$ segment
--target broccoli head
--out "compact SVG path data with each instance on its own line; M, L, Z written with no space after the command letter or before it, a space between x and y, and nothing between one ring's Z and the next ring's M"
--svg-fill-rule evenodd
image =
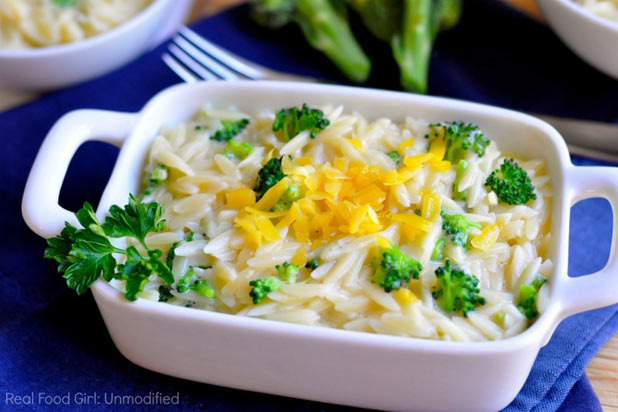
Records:
M294 202L301 198L301 193L298 184L292 183L281 196L280 198L271 210L274 211L282 211L290 209L290 208Z
M297 265L286 262L284 262L283 265L276 265L275 268L277 270L279 278L286 283L295 283L300 267Z
M485 299L477 294L481 291L477 286L480 281L475 276L467 274L456 266L451 266L451 261L447 259L444 266L436 269L435 273L437 278L440 283L440 288L433 291L432 294L433 298L437 300L441 308L447 312L461 312L465 318L468 312L474 310L476 306L485 304Z
M254 188L259 200L268 190L286 176L283 172L281 162L282 158L272 158L259 170L258 174L256 187Z
M276 277L272 276L273 277L259 278L261 279L252 280L249 284L252 288L249 294L252 299L254 304L260 303L263 299L267 297L269 293L275 291L279 289L283 283L281 280Z
M191 266L187 271L184 276L179 279L176 285L176 289L179 293L183 293L189 290L193 290L198 294L209 298L213 298L215 293L213 288L209 285L207 281L197 276Z
M356 40L351 30L345 15L345 9L329 0L253 0L251 14L258 23L271 28L278 28L290 22L294 22L299 25L306 39L312 47L321 51L350 79L357 82L363 82L369 75L371 63Z
M539 276L538 275L530 285L521 285L518 298L517 308L529 319L535 318L538 314L537 305L537 296L540 289L547 281L546 279Z
M387 292L398 289L404 286L409 282L411 278L418 279L423 266L417 261L404 255L397 246L391 243L388 247L380 246L379 251L379 255L372 263L374 270L374 274L371 281L383 288Z
M443 138L447 147L444 159L454 164L465 158L467 150L475 153L480 157L484 156L485 150L490 143L478 126L461 122L442 122L429 125L431 132L426 137L430 139L437 138Z
M276 115L275 119L272 126L273 131L281 130L283 137L286 142L290 140L303 131L310 130L310 137L314 138L318 132L324 129L330 124L329 120L324 117L324 113L318 109L311 109L304 103L301 109L294 107L279 110Z
M222 127L218 130L212 135L210 137L211 140L220 141L229 141L235 136L241 132L249 123L249 119L245 118L237 121L229 120L221 120Z
M536 199L535 189L527 173L512 159L505 159L499 169L493 171L486 180L485 185L495 192L500 201L506 203L513 205L526 204L528 201Z
M450 215L441 210L442 223L442 227L446 234L450 236L452 242L457 245L467 248L468 244L469 233L472 228L481 229L481 225L479 223L470 221L464 216L460 214L454 214Z
M223 155L230 159L244 159L253 152L254 148L250 143L246 142L238 142L234 140L228 141L224 150Z

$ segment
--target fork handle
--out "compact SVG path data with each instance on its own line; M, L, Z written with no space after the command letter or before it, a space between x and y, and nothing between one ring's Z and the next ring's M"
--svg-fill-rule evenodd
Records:
M532 115L547 122L557 129L569 146L570 152L572 153L606 161L618 162L618 125L614 124L550 116L544 115L534 114Z

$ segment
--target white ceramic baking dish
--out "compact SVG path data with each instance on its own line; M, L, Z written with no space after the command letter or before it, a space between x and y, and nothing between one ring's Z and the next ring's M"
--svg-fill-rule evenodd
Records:
M567 261L570 206L580 199L599 196L610 200L615 214L618 203L618 170L610 168L572 166L564 141L551 126L535 118L508 110L447 99L367 89L311 84L268 82L219 82L175 86L158 94L138 113L124 113L89 110L71 112L59 120L44 141L32 169L23 197L23 215L31 229L46 238L59 234L65 220L77 224L72 214L58 205L59 191L70 160L79 146L87 140L102 140L121 147L118 159L97 211L100 220L112 204L125 204L128 194L138 192L144 160L152 141L162 126L171 126L187 120L206 102L221 105L233 104L250 113L260 108L277 108L306 102L312 105L331 103L344 104L346 111L357 111L371 118L386 116L401 121L408 115L432 121L464 120L476 123L506 152L546 160L554 189L552 229L554 241L548 256L555 262L550 301L543 315L524 333L502 341L479 343L456 343L371 334L275 322L181 307L140 299L131 303L104 281L99 280L91 288L112 338L122 354L140 366L169 375L229 387L320 401L387 410L496 411L510 403L525 382L539 349L547 342L558 323L568 315L618 302L618 265L613 246L609 263L601 272L581 278L568 278Z

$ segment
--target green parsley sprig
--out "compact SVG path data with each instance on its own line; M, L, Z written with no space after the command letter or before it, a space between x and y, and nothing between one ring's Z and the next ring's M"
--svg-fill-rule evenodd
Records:
M91 205L87 202L75 215L83 228L77 228L67 222L61 234L47 241L48 245L43 257L58 261L58 270L66 280L68 287L81 294L101 276L107 281L117 279L126 281L126 298L132 301L137 299L151 275L156 275L168 285L175 283L172 271L162 259L163 251L149 248L145 241L147 234L153 232L162 232L167 224L163 218L164 208L155 202L143 203L142 200L130 195L128 204L124 208L114 205L109 210L110 216L106 217L104 224L100 224ZM142 245L146 253L142 254L134 245L123 249L113 246L109 238L120 238L123 237L132 237ZM124 264L117 264L114 254L126 255Z

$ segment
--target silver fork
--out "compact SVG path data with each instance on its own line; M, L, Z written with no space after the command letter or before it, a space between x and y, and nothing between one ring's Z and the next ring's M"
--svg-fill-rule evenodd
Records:
M182 27L172 40L168 48L168 53L163 54L162 59L181 79L188 83L196 82L200 80L209 81L264 80L277 80L307 82L319 82L315 78L293 75L272 70L244 59L215 45L187 27ZM605 161L618 162L618 125L535 114L531 114L556 127L567 143L571 153Z
M187 27L182 27L174 37L168 48L169 53L163 53L162 58L166 65L187 83L191 83L202 80L207 81L221 80L225 81L248 80L281 80L307 82L318 82L318 79L275 71L248 61L234 54L215 45Z

